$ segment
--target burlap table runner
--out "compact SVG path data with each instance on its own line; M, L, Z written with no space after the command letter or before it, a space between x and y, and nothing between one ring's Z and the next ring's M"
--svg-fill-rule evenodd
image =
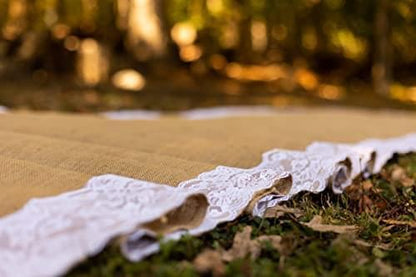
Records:
M167 117L157 120L113 121L94 115L82 115L51 113L12 113L0 115L0 216L13 212L19 208L31 198L54 195L82 187L91 176L110 173L175 186L180 182L194 177L219 165L223 165L247 168L259 163L263 152L273 148L296 149L302 150L313 141L353 142L372 137L383 138L402 135L416 131L416 114L409 112L375 112L354 110L316 109L280 112L272 116L228 118L192 121L177 117Z

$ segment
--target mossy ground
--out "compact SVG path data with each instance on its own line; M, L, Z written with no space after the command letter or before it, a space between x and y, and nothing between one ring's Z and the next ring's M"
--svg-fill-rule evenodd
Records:
M303 194L290 201L287 205L302 210L303 214L299 219L288 213L282 217L265 219L244 216L233 222L220 225L214 230L200 237L185 236L180 240L162 244L160 252L138 263L128 262L120 253L116 245L109 246L105 251L83 263L70 272L70 276L200 276L193 264L193 260L205 249L228 249L232 246L234 235L248 224L253 228L252 238L262 235L280 235L283 239L284 251L278 251L269 244L263 244L260 256L255 259L249 257L236 259L225 264L225 276L411 276L416 276L416 228L412 228L412 223L416 223L416 153L394 157L380 174L372 176L367 180L359 179L342 195L335 195L329 191L317 195ZM343 225L357 225L360 231L353 235L339 235L329 232L325 233L317 232L301 224L310 220L315 215L321 215L326 224ZM211 276L213 272L205 272L203 276ZM388 220L395 220L400 222L393 224Z

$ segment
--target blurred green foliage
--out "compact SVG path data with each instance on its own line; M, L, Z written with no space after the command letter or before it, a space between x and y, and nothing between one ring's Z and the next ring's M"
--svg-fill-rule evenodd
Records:
M191 66L192 71L200 74L219 73L228 77L244 79L226 71L226 65L231 63L267 65L275 64L306 68L332 83L340 83L355 79L369 80L373 77L377 82L385 80L388 85L392 76L409 85L413 79L411 72L416 66L416 0L235 0L28 0L0 0L0 76L15 72L43 70L59 75L76 76L79 66L83 40L92 39L99 44L96 49L107 61L108 66L97 82L107 82L105 75L110 75L120 68L147 66L145 70L160 70L160 64L170 68ZM383 74L374 74L374 67ZM260 81L270 81L260 77L256 78Z

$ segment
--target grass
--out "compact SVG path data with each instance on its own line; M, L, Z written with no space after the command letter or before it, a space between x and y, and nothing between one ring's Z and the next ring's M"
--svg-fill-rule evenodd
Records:
M287 206L300 209L303 215L297 218L290 213L278 218L259 218L246 215L233 222L220 225L214 230L199 237L185 236L178 241L172 241L162 244L160 252L138 263L131 263L121 256L119 249L116 245L110 245L101 254L89 259L71 271L67 276L213 276L216 272L198 272L193 263L194 259L205 249L219 250L232 248L234 235L248 225L252 227L252 239L262 235L278 235L282 237L282 248L279 252L268 243L262 243L260 257L253 258L249 256L237 258L225 264L223 275L228 276L401 276L416 276L416 228L412 228L412 223L416 223L416 154L395 156L385 167L382 172L367 179L357 179L343 195L334 195L330 190L317 195L309 194L299 195L287 203ZM323 233L314 231L301 223L310 221L314 215L321 215L326 224L358 226L358 232L354 234L337 234L330 232Z

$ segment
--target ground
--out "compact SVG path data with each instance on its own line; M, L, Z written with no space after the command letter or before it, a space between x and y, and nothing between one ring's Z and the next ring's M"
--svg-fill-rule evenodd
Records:
M219 105L224 106L249 105L263 105L279 107L306 106L335 106L378 109L383 108L393 109L416 110L416 105L411 102L401 101L373 93L370 86L347 85L339 89L345 92L342 97L331 99L320 96L316 92L303 90L299 88L287 91L280 88L277 83L259 82L241 82L216 76L208 76L200 77L191 75L181 70L175 70L160 76L148 78L146 87L141 91L120 91L109 85L103 85L93 88L88 88L81 86L69 78L55 79L45 82L36 82L25 76L19 77L17 76L10 80L0 79L0 104L13 109L40 110L55 110L80 113L130 109L160 110L170 112L180 111L195 108L214 107Z
M70 272L69 276L218 276L392 276L416 276L416 153L394 157L384 168L381 173L367 179L357 178L343 195L335 195L329 190L317 195L311 194L299 195L287 203L268 212L268 218L261 218L245 215L233 222L222 224L212 231L200 237L185 236L181 240L163 243L160 252L138 263L130 263L121 255L118 247L113 243L100 254L84 262Z

